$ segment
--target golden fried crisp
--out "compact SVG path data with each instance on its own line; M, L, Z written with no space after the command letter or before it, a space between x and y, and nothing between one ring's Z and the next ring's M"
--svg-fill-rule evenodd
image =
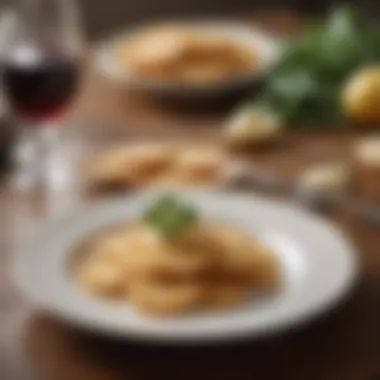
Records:
M86 181L93 185L101 185L102 187L115 186L121 187L126 186L127 178L125 171L125 168L128 163L128 155L126 149L116 149L107 151L90 159L85 163L84 174Z
M214 243L221 251L218 272L219 276L239 282L264 286L273 287L277 285L278 274L277 269L277 263L272 252L261 244L248 235L238 229L227 226L218 226L210 226L210 236L213 236Z
M251 289L248 287L237 284L231 283L216 282L207 284L204 288L204 306L214 309L220 309L229 308L236 305L241 303L248 299Z
M130 148L128 155L128 162L126 167L126 171L128 174L128 179L132 185L139 185L152 178L153 178L161 173L170 166L175 154L175 149L169 145L150 144L146 145L137 145Z
M139 69L148 67L150 65L157 67L162 64L164 65L173 61L181 58L184 47L188 38L188 32L182 28L172 25L168 25L149 29L133 37L119 48L119 57L124 64L133 66Z
M265 247L238 229L225 225L200 223L176 237L167 238L148 226L139 224L122 227L108 231L101 236L95 237L92 243L86 246L86 259L79 262L76 272L76 279L85 291L98 297L124 299L129 298L132 304L142 311L150 314L165 315L177 314L202 308L218 308L229 307L242 302L255 290L272 290L278 287L280 279L278 264L275 255Z
M135 76L174 83L180 83L190 85L204 85L227 82L236 77L248 74L252 71L258 60L257 54L251 48L237 42L223 33L207 28L200 29L195 27L175 25L162 25L157 27L149 28L138 33L122 43L118 51L118 59L127 72L132 72Z
M192 278L197 277L208 271L210 267L214 265L216 255L215 251L208 246L206 241L206 237L202 235L198 235L191 239L182 238L174 241L165 238L148 228L143 227L135 233L137 234L132 240L134 243L132 251L140 253L126 256L125 257L123 264L131 273L131 275L138 273L144 273L147 277L163 279L184 278Z
M110 187L126 188L130 187L137 188L143 187L174 188L183 187L206 186L218 183L220 179L227 160L226 155L221 151L212 147L176 146L169 144L138 144L129 146L124 146L110 149L88 160L84 172L84 177L87 182L94 187Z
M187 63L183 65L180 69L177 69L176 76L177 82L185 83L193 85L202 85L212 83L218 83L223 81L229 74L233 75L233 70L222 62L210 62L206 63L200 62L193 63Z
M179 189L183 189L188 188L195 187L199 186L199 183L192 181L186 181L178 178L178 172L169 172L155 178L147 184L148 189L149 188L166 190Z
M171 284L170 283L156 282L152 281L150 282L139 282L131 287L130 298L131 303L135 305L141 312L153 315L164 316L169 316L182 314L193 310L199 308L202 303L203 291L202 286L195 282L187 282Z
M115 298L121 296L126 292L127 286L124 274L121 268L111 261L99 259L95 257L91 257L83 263L83 264L79 269L76 274L78 280L86 291L96 296Z
M85 166L84 175L86 180L91 184L103 186L118 186L123 187L138 186L147 181L152 179L170 165L175 151L170 145L148 144L142 144L140 145L134 145L112 148L96 156L88 161Z
M211 176L214 177L219 174L225 161L225 157L221 151L217 149L213 149L209 147L199 147L197 148L193 148L185 149L177 156L175 166L178 171L185 174L189 177L202 179L206 179Z
M178 239L168 240L149 227L141 226L130 227L126 231L110 238L101 239L93 250L92 255L106 262L112 261L116 265L123 270L126 277L132 281L136 278L148 278L165 279L197 277L208 271L210 267L214 265L217 254L213 249L206 241L207 237L202 234L189 233Z

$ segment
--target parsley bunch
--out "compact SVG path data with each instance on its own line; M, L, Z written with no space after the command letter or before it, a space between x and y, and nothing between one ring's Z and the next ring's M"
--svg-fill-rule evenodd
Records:
M278 116L283 123L294 126L313 127L339 126L343 120L340 104L340 100L342 89L350 75L360 67L380 61L380 33L358 10L348 6L339 6L332 11L325 22L312 25L306 31L303 36L295 41L289 42L280 61L269 75L267 83L256 104L260 107Z

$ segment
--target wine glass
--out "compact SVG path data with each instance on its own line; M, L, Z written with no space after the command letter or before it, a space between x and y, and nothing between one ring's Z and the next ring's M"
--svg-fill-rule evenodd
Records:
M58 184L68 179L69 172L68 163L69 155L64 156L59 148L63 136L59 127L67 114L78 86L82 59L82 42L77 9L73 0L18 0L14 13L14 18L2 53L3 85L6 98L11 107L19 118L22 126L22 131L16 155L19 166L16 176L18 183L23 186L50 185Z

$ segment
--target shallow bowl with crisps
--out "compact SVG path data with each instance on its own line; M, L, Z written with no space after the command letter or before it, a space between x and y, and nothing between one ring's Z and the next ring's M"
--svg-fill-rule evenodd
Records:
M276 292L268 294L252 294L246 303L230 309L196 312L172 318L157 318L139 314L126 299L121 302L107 302L90 296L81 291L71 276L69 268L75 246L89 235L113 225L135 221L147 205L158 196L156 190L105 201L75 210L56 220L50 221L40 233L16 255L14 269L15 279L22 290L40 307L54 316L79 327L121 338L164 343L208 342L260 336L294 328L331 309L348 294L356 278L358 267L355 254L350 244L341 232L327 222L291 204L243 195L213 191L184 191L177 194L182 199L197 206L204 219L230 223L263 242L275 252L280 264L282 276L282 285Z
M120 50L132 43L147 31L151 31L154 27L143 26L129 32L122 32L102 42L96 52L96 66L101 73L112 81L132 90L148 95L152 95L164 99L182 100L191 99L204 99L230 95L246 90L251 91L262 82L269 70L276 62L282 49L276 39L261 29L246 24L220 21L183 21L157 27L158 32L164 28L176 30L190 29L200 36L204 33L204 49L207 54L207 39L215 37L222 42L227 42L236 47L255 57L244 72L239 75L223 75L220 79L217 74L224 59L223 55L212 64L200 70L195 67L189 67L180 73L190 80L186 81L178 79L175 75L171 76L165 74L152 77L143 73L134 71L120 59ZM145 47L150 57L154 56L156 60L160 60L164 54L169 55L173 53L165 39L153 38L151 43L152 47ZM125 53L126 59L128 59L128 53ZM184 64L188 62L185 57ZM168 70L172 70L169 65Z

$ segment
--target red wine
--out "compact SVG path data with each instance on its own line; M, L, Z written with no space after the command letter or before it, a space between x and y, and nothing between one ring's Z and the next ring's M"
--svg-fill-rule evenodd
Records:
M78 63L73 57L58 51L37 49L30 47L24 47L16 49L3 66L3 75L4 87L11 106L23 117L37 120L53 118L60 116L66 109L76 90L78 79Z

